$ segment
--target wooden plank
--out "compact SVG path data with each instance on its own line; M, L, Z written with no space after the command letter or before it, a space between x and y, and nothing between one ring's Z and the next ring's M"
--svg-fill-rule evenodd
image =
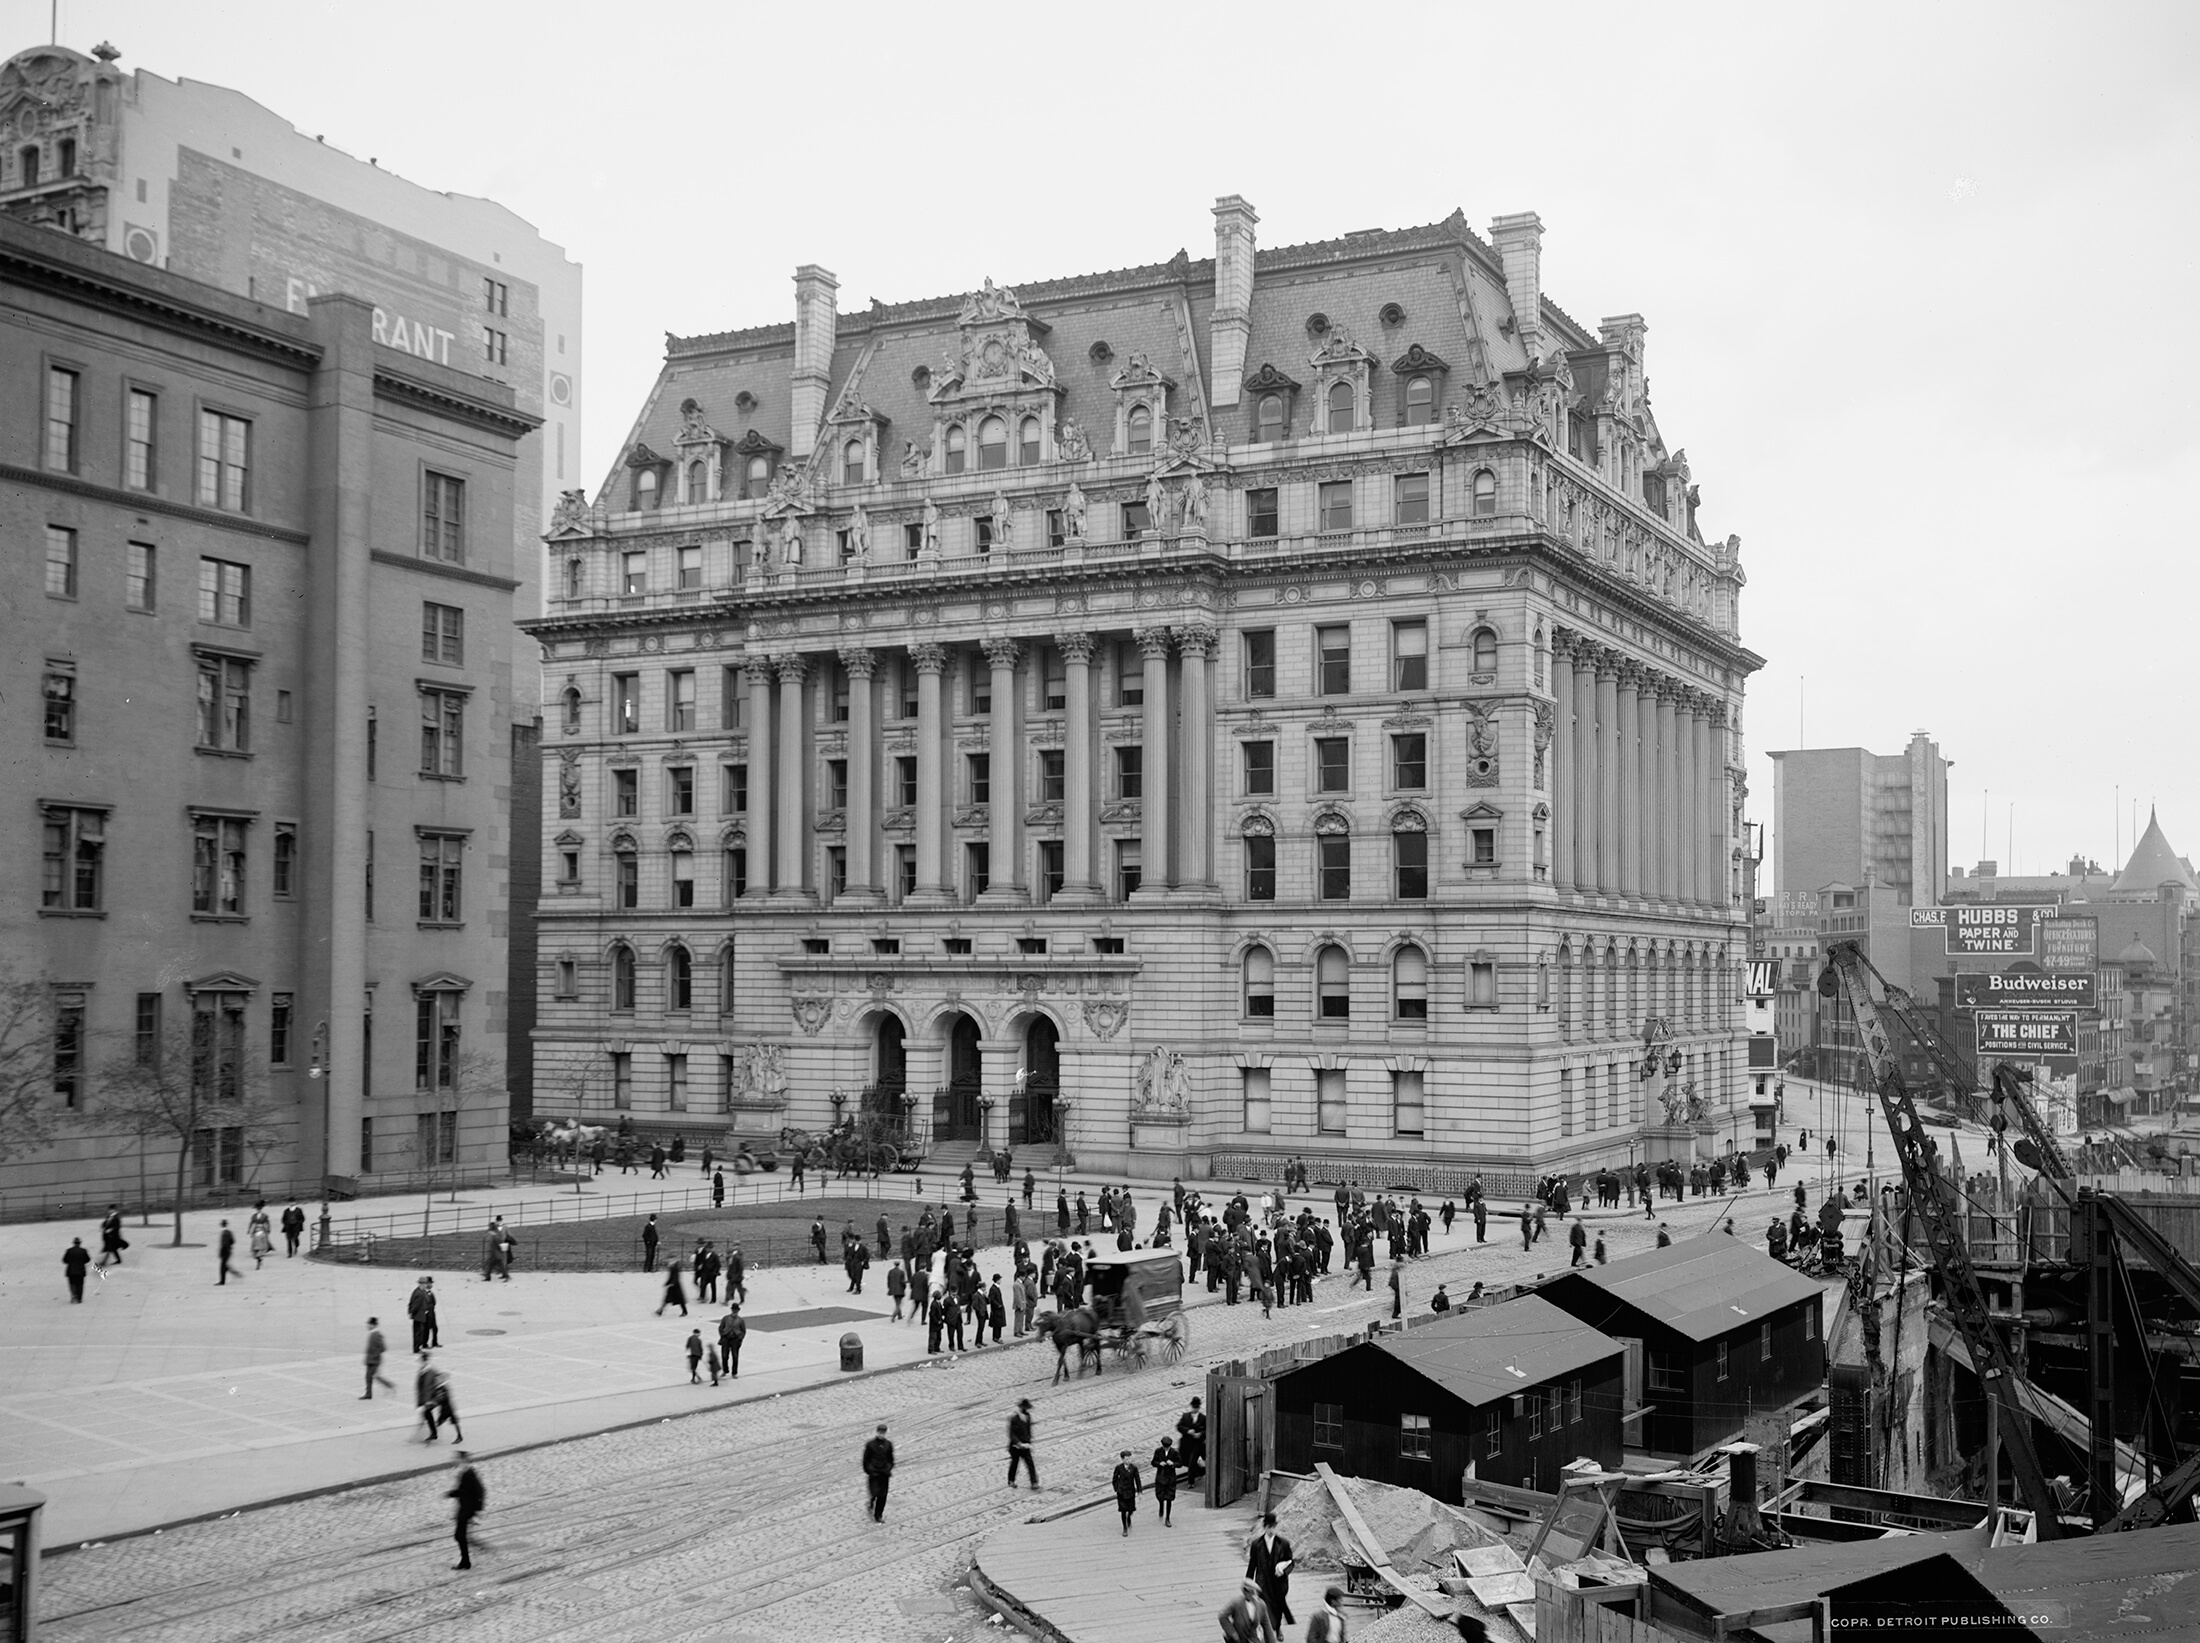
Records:
M1375 1574L1426 1613L1437 1619L1449 1619L1456 1611L1454 1605L1439 1602L1430 1595L1406 1583L1389 1564L1386 1550L1365 1524L1342 1482L1325 1462L1319 1462L1316 1467L1346 1523L1371 1559L1380 1559L1372 1563Z

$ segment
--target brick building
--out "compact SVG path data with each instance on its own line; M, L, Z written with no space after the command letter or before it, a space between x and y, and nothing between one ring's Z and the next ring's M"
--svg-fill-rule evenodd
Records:
M1668 1019L1687 1077L1730 1106L1745 1083L1734 1002L1747 925L1738 857L1743 682L1759 661L1738 642L1738 539L1705 540L1687 465L1650 413L1639 315L1582 327L1542 294L1536 217L1500 218L1485 240L1463 220L1256 251L1254 209L1233 195L1215 206L1215 256L842 313L831 273L798 269L794 322L677 339L610 477L554 521L545 650L546 873L541 902L541 1106L711 1130L817 1126L864 1103L908 1119L934 1148L1060 1143L1093 1167L1167 1177L1315 1152L1336 1170L1511 1169L1623 1159L1643 1117L1635 1068L1647 1019Z
M517 618L542 611L540 536L560 491L576 483L582 428L581 269L531 225L497 202L428 189L329 145L237 90L121 67L111 45L87 55L50 45L27 48L0 66L0 213L63 231L127 257L302 315L314 295L343 290L371 302L370 335L378 345L511 388L517 409L543 420L542 436L520 443L507 574L519 584L511 609ZM517 1024L509 1077L515 1109L528 1106L533 957L531 894L537 882L540 675L531 652L515 659L511 789L516 819L509 991Z
M0 529L10 573L0 646L9 674L6 750L20 812L0 834L0 871L18 891L0 904L0 930L15 975L53 986L55 1104L72 1118L58 1145L0 1166L0 1192L13 1201L97 1202L136 1185L139 1142L102 1119L103 1070L122 1058L160 1058L165 1036L187 1023L206 1078L263 1089L273 1106L264 1125L208 1128L194 1148L199 1186L317 1189L323 1176L368 1177L503 1157L509 753L515 649L511 527L524 437L538 426L507 387L374 343L371 304L329 295L295 315L0 216L0 380L9 386L0 428Z
M1924 731L1918 731L1901 755L1877 756L1860 747L1771 751L1775 775L1775 881L1779 892L1809 892L1834 883L1857 885L1869 881L1892 889L1901 905L1931 905L1948 869L1947 771L1952 767Z

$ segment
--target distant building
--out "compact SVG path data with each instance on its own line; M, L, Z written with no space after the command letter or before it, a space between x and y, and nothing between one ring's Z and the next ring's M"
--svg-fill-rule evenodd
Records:
M1 747L22 811L0 833L0 940L15 975L52 984L54 1105L74 1120L57 1146L19 1156L0 1170L0 1196L93 1205L135 1189L142 1142L104 1111L108 1070L188 1061L207 1096L263 1095L256 1120L210 1115L191 1145L198 1188L294 1190L504 1159L508 779L515 647L512 519L523 447L538 425L505 386L375 342L369 302L323 295L298 315L0 216L0 372L15 413L0 419L0 540L9 545L0 618L0 694L14 704ZM178 1138L156 1138L151 1184L171 1182Z
M1774 874L1778 892L1813 890L1831 883L1861 884L1868 880L1891 888L1901 904L1930 905L1946 877L1948 861L1947 761L1924 731L1918 731L1902 754L1882 757L1860 748L1771 751L1775 769Z
M1276 1465L1284 1471L1308 1472L1324 1460L1343 1475L1417 1489L1450 1503L1461 1503L1463 1477L1532 1489L1553 1489L1562 1467L1584 1456L1615 1472L1623 1459L1624 1348L1532 1294L1371 1341L1284 1372L1275 1379Z
M1555 1307L1615 1340L1638 1344L1644 1356L1644 1428L1630 1443L1654 1455L1691 1456L1740 1435L1750 1414L1778 1410L1821 1389L1826 1377L1821 1285L1765 1254L1754 1241L1762 1229L1739 1225L1734 1236L1713 1232L1601 1266L1574 1269L1545 1282L1538 1292Z

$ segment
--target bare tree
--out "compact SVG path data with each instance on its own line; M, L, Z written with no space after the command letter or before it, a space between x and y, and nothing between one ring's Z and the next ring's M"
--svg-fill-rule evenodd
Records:
M0 1161L13 1158L51 1144L63 1111L55 1094L57 1017L51 989L42 982L10 978L0 979Z
M460 1053L444 1070L448 1078L430 1091L421 1092L434 1100L435 1125L428 1156L421 1161L428 1174L431 1200L438 1167L443 1163L441 1137L444 1115L450 1115L453 1134L449 1163L451 1171L449 1193L452 1202L456 1200L460 1147L466 1112L492 1104L499 1098L508 1098L502 1059L475 1050Z
M172 1142L176 1148L172 1243L182 1244L182 1212L189 1193L189 1174L195 1145L215 1149L208 1166L218 1172L225 1131L236 1131L239 1152L250 1146L263 1157L279 1111L266 1092L264 1070L245 1043L242 1017L219 1010L194 1010L145 1043L132 1034L121 1035L101 1067L99 1118L135 1132L146 1151L157 1141Z

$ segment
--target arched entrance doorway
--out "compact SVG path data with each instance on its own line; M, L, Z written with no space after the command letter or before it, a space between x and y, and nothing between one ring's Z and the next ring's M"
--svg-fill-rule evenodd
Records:
M1033 1017L1026 1026L1021 1065L1024 1076L1010 1103L1009 1144L1052 1144L1057 1139L1056 1108L1059 1086L1059 1034L1052 1020L1042 1015Z
M904 1028L899 1018L890 1013L883 1013L878 1017L875 1029L871 1089L865 1093L881 1107L890 1108L892 1099L900 1096L906 1088L906 1049Z
M980 1138L980 1115L978 1101L982 1091L979 1024L967 1014L957 1013L948 1020L945 1035L947 1050L945 1061L946 1082L934 1093L934 1140L975 1140Z

